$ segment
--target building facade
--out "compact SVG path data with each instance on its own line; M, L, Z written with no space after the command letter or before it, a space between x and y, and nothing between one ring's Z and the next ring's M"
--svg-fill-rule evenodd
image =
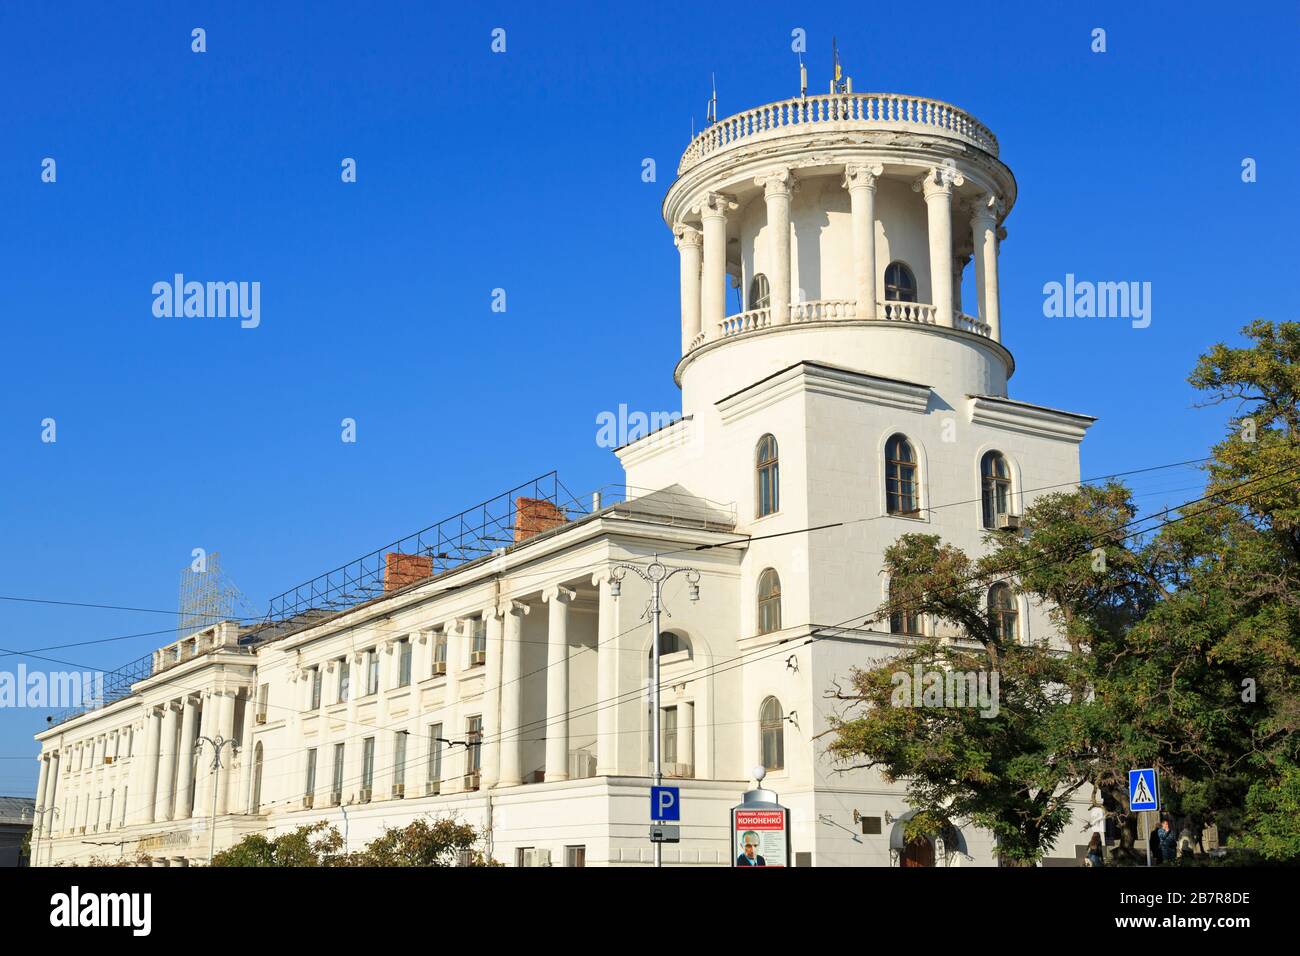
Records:
M846 771L827 756L822 734L836 705L827 693L854 668L887 656L933 621L871 618L888 593L882 553L901 534L919 530L979 553L988 534L1011 533L1034 494L1079 480L1079 443L1093 419L1009 398L1014 359L1003 343L998 291L999 247L1017 189L992 133L962 109L918 97L840 93L769 104L712 124L688 146L662 208L680 253L682 417L618 449L626 485L580 501L565 492L507 494L505 511L484 515L473 535L418 537L295 590L254 627L225 620L158 651L117 699L42 732L35 859L40 865L146 854L158 865L189 865L253 832L273 834L325 818L355 847L422 815L454 815L481 828L492 857L516 865L648 865L647 807L651 751L649 590L635 574L612 587L619 564L691 566L700 572L697 601L680 575L664 590L661 760L682 791L681 843L664 848L666 865L726 865L730 860L729 813L760 764L790 812L796 865L996 865L991 837L968 825L905 845L905 789L865 770ZM1021 640L1052 640L1049 617L1005 586L988 594ZM1098 820L1083 802L1051 857L1072 862Z

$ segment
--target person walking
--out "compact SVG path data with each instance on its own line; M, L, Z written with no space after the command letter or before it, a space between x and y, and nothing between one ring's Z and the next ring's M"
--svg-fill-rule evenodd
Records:
M1088 845L1086 855L1087 864L1093 867L1100 867L1104 866L1104 851L1100 833L1094 831Z
M1171 819L1167 815L1162 818L1157 834L1162 862L1167 863L1174 863L1177 859L1178 841L1177 834L1173 831Z

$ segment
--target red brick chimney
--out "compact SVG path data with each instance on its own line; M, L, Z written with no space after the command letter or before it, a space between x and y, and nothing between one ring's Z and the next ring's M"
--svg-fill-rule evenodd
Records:
M384 588L386 592L401 588L425 578L431 577L433 572L432 557L427 555L415 555L399 553L387 553L386 558Z
M567 518L563 510L548 500L520 497L516 498L516 515L514 533L514 539L516 543L527 539L535 535L559 526L567 522Z

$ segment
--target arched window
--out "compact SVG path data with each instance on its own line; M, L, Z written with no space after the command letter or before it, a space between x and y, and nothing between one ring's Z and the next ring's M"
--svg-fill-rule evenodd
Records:
M756 455L758 518L777 512L779 508L779 466L777 442L772 434L766 434L758 442Z
M758 595L758 634L765 634L781 630L781 588L778 574L774 569L768 568L759 576Z
M923 632L920 616L914 610L900 607L891 611L889 622L890 626L890 633L909 636L921 636ZM891 602L894 596L891 583L890 596Z
M1014 594L1006 583L998 583L991 586L988 593L988 605L990 617L1001 640L1005 643L1013 643L1017 640L1018 630L1018 613L1015 606Z
M769 771L784 769L784 717L780 703L774 696L769 696L762 703L760 710L760 745L762 766Z
M911 270L903 263L898 260L889 264L885 271L885 301L917 302L917 287L915 278Z
M679 653L685 651L688 659L694 655L689 639L683 635L670 631L661 632L659 646L661 659L667 655ZM653 647L647 654L648 666L653 668Z
M910 442L901 434L895 434L888 441L886 447L886 499L887 513L892 515L917 516L920 510L917 456Z
M770 286L767 277L761 273L756 273L753 277L749 288L748 305L748 310L762 309L770 307Z
M988 529L996 529L998 516L1010 513L1011 483L1009 466L1003 455L995 451L990 451L984 455L981 461L981 475L983 526Z
M253 783L251 813L260 815L263 759L263 746L260 741L256 744L253 765Z

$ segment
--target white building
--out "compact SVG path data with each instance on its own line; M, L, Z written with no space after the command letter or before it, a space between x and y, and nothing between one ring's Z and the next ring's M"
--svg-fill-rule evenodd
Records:
M224 622L157 652L120 698L41 732L38 857L42 864L145 853L171 865L205 861L213 825L218 849L252 832L274 833L326 818L355 846L423 814L454 814L484 829L492 855L507 864L596 865L648 864L649 637L646 584L632 574L611 594L611 568L663 554L665 563L699 568L699 602L690 602L682 574L667 589L663 668L664 762L683 790L682 843L664 848L666 864L726 865L731 851L727 817L760 762L791 813L798 865L994 865L991 838L970 826L903 848L904 790L864 771L841 773L824 753L829 688L852 668L891 653L905 637L863 620L886 596L881 554L902 533L924 530L977 553L987 530L1010 524L1035 492L1079 479L1078 446L1092 419L1008 398L1014 359L1000 341L998 246L1017 188L993 134L965 111L929 99L850 93L799 98L756 108L713 124L688 146L662 209L680 250L682 419L617 450L628 486L622 493L576 502L558 483L516 492L289 592L257 628ZM1007 622L1026 640L1049 634L1046 615L1009 594ZM1091 817L1083 804L1052 856L1073 861ZM198 737L235 739L216 774ZM973 260L975 298L962 302L963 275ZM728 315L728 286L744 292L743 309ZM895 621L898 631L933 625Z

